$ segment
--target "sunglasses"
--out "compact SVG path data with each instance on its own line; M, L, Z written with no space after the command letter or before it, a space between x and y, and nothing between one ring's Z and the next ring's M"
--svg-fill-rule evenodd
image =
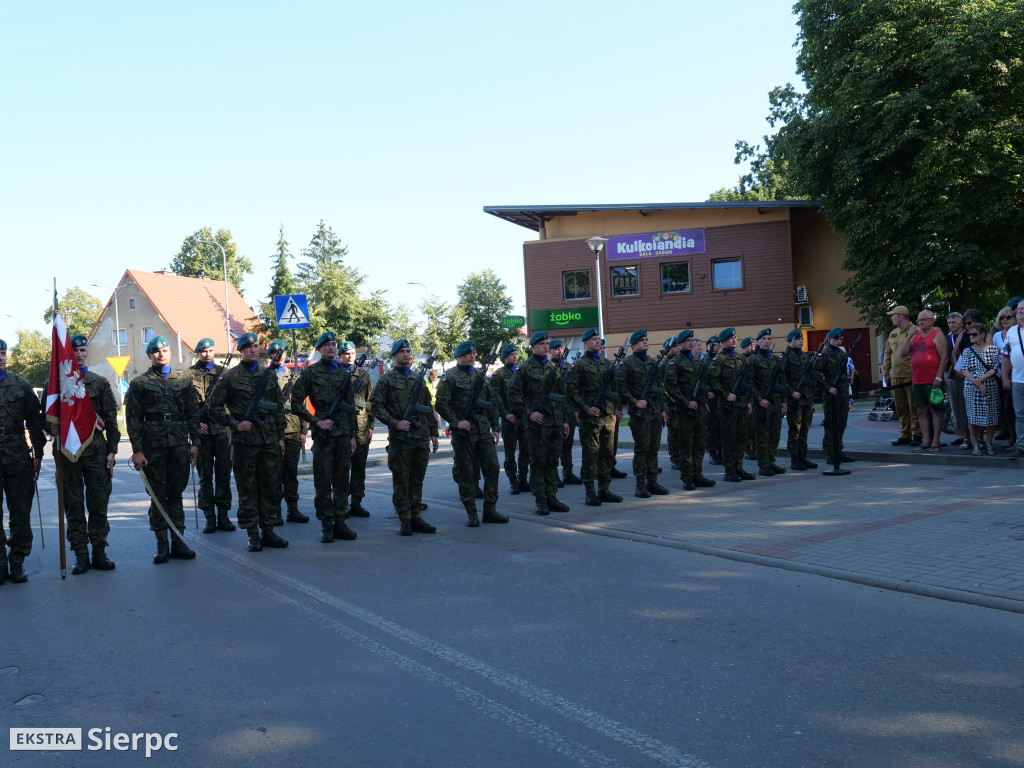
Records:
M973 333L968 333L969 337L973 338L979 336L984 336L984 334L982 333L975 332Z

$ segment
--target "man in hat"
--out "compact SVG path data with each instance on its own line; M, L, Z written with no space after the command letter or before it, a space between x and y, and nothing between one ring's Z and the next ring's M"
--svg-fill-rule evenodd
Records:
M507 523L509 518L496 512L499 466L495 446L500 432L502 420L497 399L493 396L484 371L476 371L475 366L477 355L475 341L468 340L459 344L454 351L456 367L447 371L441 378L437 389L436 408L442 417L451 424L452 434L451 441L455 456L460 499L467 511L468 527L478 527L481 523L476 510L477 487L475 483L477 471L482 474L484 499L482 521L486 523ZM471 413L469 407L472 394L478 383L481 388Z
M620 399L619 405L617 406L615 422L613 432L613 462L610 473L611 479L624 479L628 477L628 473L618 469L616 465L617 449L618 449L620 428L623 415L623 407ZM608 357L607 352L607 341L605 337L600 339L599 357L603 359Z
M721 414L721 402L716 398L713 388L707 393L709 410L707 420L706 446L708 453L708 462L712 465L722 465ZM705 355L710 359L708 374L706 378L709 383L714 379L715 359L721 348L717 335L712 335L707 339Z
M631 335L629 341L633 351L616 371L618 392L628 406L630 430L634 441L633 471L636 483L635 496L642 498L650 498L652 494L664 495L670 492L657 482L658 469L658 455L665 418L663 411L661 373L655 374L655 385L644 398L644 389L658 361L648 356L648 341L646 329L639 329Z
M568 511L569 507L557 499L558 479L557 467L563 441L568 436L568 424L563 415L564 392L556 364L548 358L549 336L546 331L537 331L530 338L531 355L521 367L509 390L509 399L514 409L527 414L531 461L530 468L530 483L535 499L535 510L538 515Z
M197 459L200 439L199 410L195 389L189 376L182 372L171 372L171 354L169 342L164 336L157 336L147 344L146 352L152 366L131 381L125 397L126 427L133 451L131 462L136 469L144 469L153 493L149 513L150 528L155 534L158 548L153 563L164 564L169 558L193 559L196 555L183 539L185 525L182 495L188 484L190 469ZM179 533L168 540L169 521Z
M804 341L802 331L793 328L786 336L787 347L783 355L782 363L788 397L786 413L788 430L787 435L787 448L790 458L790 468L794 470L816 469L818 465L807 458L808 445L807 441L813 417L814 407L813 399L815 386L813 376L809 373L804 379L804 373L812 353L802 353ZM802 386L797 390L797 385L801 384L802 379Z
M227 514L233 502L230 481L232 469L230 440L231 430L222 418L214 424L207 401L210 392L225 371L224 366L215 364L214 359L215 342L210 338L204 338L197 343L195 351L197 360L187 371L195 389L200 409L200 425L201 437L197 462L200 481L198 499L198 505L205 515L206 523L202 533L210 534L217 530L232 531L237 529Z
M530 458L526 429L526 414L513 411L508 395L509 385L518 368L518 351L514 344L507 344L501 350L500 355L503 365L490 376L491 390L497 401L499 409L503 416L501 432L504 450L504 470L509 481L512 495L531 490L528 481L528 470Z
M71 571L75 575L83 574L93 567L99 570L113 570L116 564L106 556L109 527L107 510L112 488L111 480L120 438L117 415L117 405L110 385L106 378L87 369L88 339L83 335L75 335L69 341L82 374L82 378L94 409L99 419L96 430L76 461L63 461L63 497L67 526L67 540L77 559ZM60 436L60 421L50 416L50 434ZM90 562L89 547L91 542L93 555ZM58 450L56 441L54 445L55 457Z
M351 500L348 513L352 517L369 517L371 513L363 507L361 502L365 495L366 466L369 448L373 435L374 423L369 404L372 387L369 372L361 366L356 366L356 345L351 341L346 340L340 347L339 355L342 367L352 375L351 389L353 394L352 402L355 409L356 436L356 448L351 458L349 488Z
M560 454L560 462L562 469L562 475L558 482L560 488L566 485L582 485L582 480L572 472L573 464L572 451L578 420L575 409L566 403L563 407L563 415L569 426L569 431L562 443L562 448ZM569 352L563 340L559 338L549 340L549 357L560 369L560 376L564 390L567 390L572 373L572 369L567 356Z
M912 403L912 375L910 358L900 356L900 350L909 334L915 327L910 318L909 309L903 305L898 305L891 310L890 315L894 328L886 338L882 367L882 379L888 383L895 411L900 424L900 436L891 443L895 446L906 445L921 446L922 434L917 412Z
M613 368L615 364L601 355L601 341L597 328L589 328L581 337L584 347L583 353L575 362L568 382L567 397L571 407L580 413L579 429L582 452L581 474L586 496L585 503L590 506L599 506L604 502L621 503L622 497L610 491L611 470L614 462L614 429L619 398ZM609 383L602 394L601 389L607 377Z
M438 450L438 424L430 404L430 396L425 386L420 386L413 408L413 418L407 419L405 415L410 403L419 373L412 373L412 349L407 339L398 339L391 347L393 366L379 378L371 393L370 408L375 418L388 427L388 464L393 480L393 504L400 521L399 535L407 536L417 533L434 533L437 529L422 518L422 488L430 453Z
M232 458L239 501L237 517L239 524L248 533L248 551L257 552L265 548L285 548L289 543L273 531L280 509L278 493L282 461L285 449L284 437L285 423L284 405L275 370L259 366L260 347L255 333L245 333L238 339L237 350L240 354L240 363L224 374L220 385L213 392L210 399L210 414L215 423L228 424L232 431ZM269 365L273 367L283 356L284 348L276 349Z
M338 358L339 345L334 332L326 331L320 335L315 346L322 356L318 362L303 369L292 393L292 411L309 424L313 435L313 460L316 515L321 524L321 543L333 543L336 539L353 540L358 536L347 526L350 466L351 455L356 451L356 426L351 373L342 368ZM311 414L306 407L308 397L316 414ZM340 402L338 397L346 390ZM331 412L337 401L338 407Z
M669 363L666 375L666 391L676 402L677 433L679 444L679 470L684 490L694 490L698 487L713 487L716 483L703 475L702 468L705 451L705 438L708 409L706 397L710 390L709 381L709 370L705 370L704 378L699 390L698 383L704 362L697 357L694 350L695 341L692 330L686 330L677 335L675 341L679 350ZM706 363L710 367L710 359Z
M7 343L0 339L0 409L0 493L7 501L10 538L6 535L0 513L0 584L7 578L9 565L11 582L23 583L29 580L22 563L31 552L33 538L30 517L35 478L39 475L46 439L42 426L42 412L40 402L28 380L7 370ZM31 454L25 439L27 429L32 446Z
M772 353L772 331L767 327L756 334L752 379L754 408L753 421L755 450L760 475L769 477L784 474L786 470L777 464L776 460L781 431L781 425L785 410L784 398L787 394L781 357Z
M285 341L275 340L268 345L268 353L272 358L277 354L281 354L281 364L276 368L278 386L281 390L285 418L284 441L284 454L281 465L280 479L278 483L275 498L276 517L274 526L283 526L286 519L288 523L308 523L310 518L298 509L299 493L298 464L302 448L305 446L309 424L291 411L291 392L298 381L301 371L296 360L292 369L285 366L284 357L286 346ZM282 516L281 505L283 501L287 506L287 517Z
M853 461L853 458L843 453L843 437L849 416L849 377L847 369L847 353L843 347L844 337L844 328L834 327L826 334L827 343L821 355L816 357L813 367L815 373L824 383L826 390L823 402L824 418L824 432L822 447L830 464L835 464L837 459L841 461Z
M664 398L665 404L665 412L667 416L667 444L670 463L670 468L675 471L680 471L680 445L677 421L678 410L675 398L668 390L668 381L669 367L674 359L679 354L680 345L676 340L676 335L664 341L667 362L665 367L666 373L665 378L666 390Z
M731 482L756 479L755 475L743 469L744 453L748 444L749 423L752 412L751 397L752 388L748 379L749 373L743 374L744 359L737 349L738 342L735 328L729 327L716 334L721 347L714 359L715 364L712 381L715 397L720 401L721 415L722 462L725 470L724 480Z

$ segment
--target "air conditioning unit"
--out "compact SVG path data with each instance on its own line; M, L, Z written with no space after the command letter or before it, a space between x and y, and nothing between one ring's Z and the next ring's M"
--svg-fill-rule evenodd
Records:
M812 314L812 307L809 305L799 307L799 325L802 327L813 327Z
M797 286L796 289L795 299L795 303L806 303L808 299L807 298L807 290L806 286Z

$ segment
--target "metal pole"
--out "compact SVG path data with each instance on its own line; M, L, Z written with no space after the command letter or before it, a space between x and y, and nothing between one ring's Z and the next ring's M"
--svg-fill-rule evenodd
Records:
M598 330L600 338L605 339L603 317L603 309L601 279L600 256L600 250L595 250L595 267L597 294L597 301L599 320Z

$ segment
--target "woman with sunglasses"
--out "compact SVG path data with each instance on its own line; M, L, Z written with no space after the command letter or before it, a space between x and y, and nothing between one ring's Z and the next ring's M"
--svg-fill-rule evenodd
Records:
M1016 439L1015 414L1011 392L1000 389L1000 429L995 439L1006 439L1010 441L1009 445L1013 445ZM998 313L996 321L996 329L992 338L993 345L1001 352L1005 351L1006 343L1005 334L1012 329L1016 323L1014 309L1007 306Z
M994 453L993 441L999 420L999 367L1002 359L999 350L988 342L985 326L980 323L973 323L966 331L972 345L961 354L961 368L966 380L965 399L974 455L980 456L983 445L990 456ZM984 431L985 441L981 440Z

